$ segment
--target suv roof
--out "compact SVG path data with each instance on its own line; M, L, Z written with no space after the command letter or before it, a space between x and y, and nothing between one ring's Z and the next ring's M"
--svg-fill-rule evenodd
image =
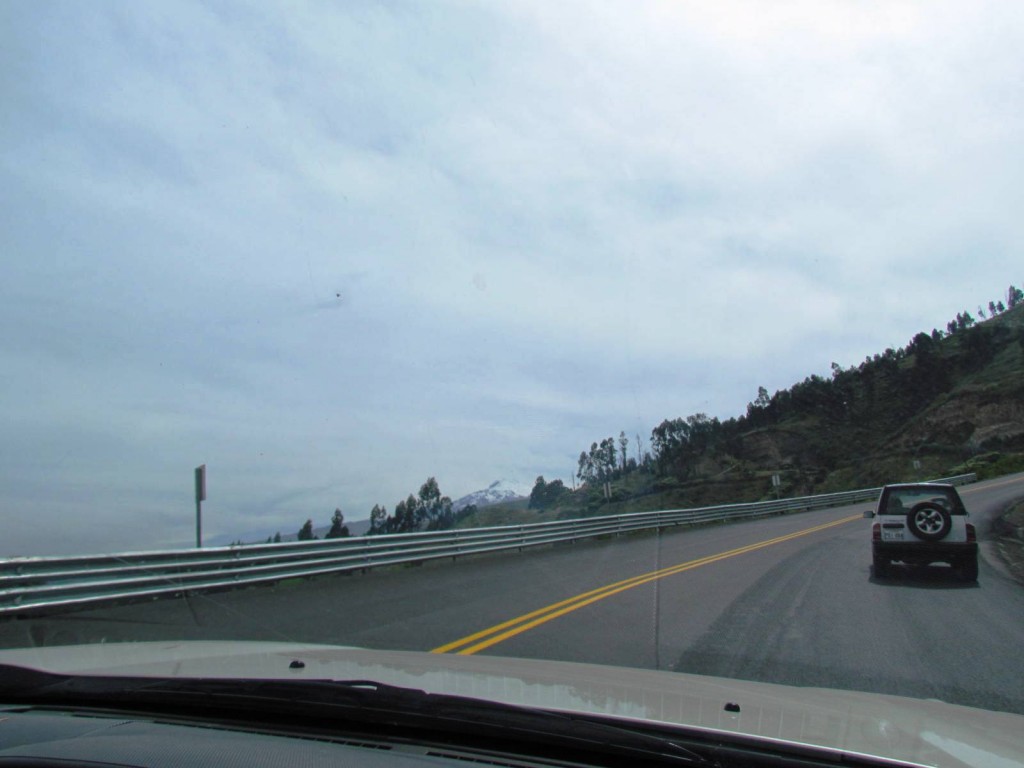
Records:
M949 483L927 482L917 482L915 483L898 483L888 484L882 489L928 488L952 488L956 487Z

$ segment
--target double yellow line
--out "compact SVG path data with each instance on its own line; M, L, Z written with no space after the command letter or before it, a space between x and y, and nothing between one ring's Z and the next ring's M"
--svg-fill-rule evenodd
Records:
M453 652L459 655L472 655L522 633L591 604L625 591L675 574L788 541L863 518L858 514L835 521L731 550L707 556L637 576L598 588L555 603L433 649L431 652L440 654Z

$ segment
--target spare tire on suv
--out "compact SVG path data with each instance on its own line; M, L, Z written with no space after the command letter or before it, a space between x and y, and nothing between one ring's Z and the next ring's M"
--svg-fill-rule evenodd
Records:
M952 528L952 519L950 514L944 507L932 502L921 502L913 507L907 514L907 527L914 536L924 541L939 541L945 538L950 532Z

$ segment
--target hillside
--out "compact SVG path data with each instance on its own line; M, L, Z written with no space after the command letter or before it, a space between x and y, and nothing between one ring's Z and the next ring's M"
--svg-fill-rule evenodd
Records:
M847 370L834 365L831 378L814 375L770 396L763 389L743 415L723 422L700 414L664 421L652 431L650 449L639 456L628 456L610 436L580 455L578 491L540 481L528 505L496 505L460 521L463 527L676 507L684 507L830 492L974 471L983 477L1024 469L1024 302L979 323L965 313L947 325L947 332L918 333L905 348L886 350Z

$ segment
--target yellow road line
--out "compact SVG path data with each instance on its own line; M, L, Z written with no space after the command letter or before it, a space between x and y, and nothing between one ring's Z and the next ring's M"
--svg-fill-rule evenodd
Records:
M863 518L858 514L760 542L700 558L633 577L598 588L552 604L435 648L430 652L440 654L454 651L459 655L471 655L561 616L621 592L679 573L770 546Z

